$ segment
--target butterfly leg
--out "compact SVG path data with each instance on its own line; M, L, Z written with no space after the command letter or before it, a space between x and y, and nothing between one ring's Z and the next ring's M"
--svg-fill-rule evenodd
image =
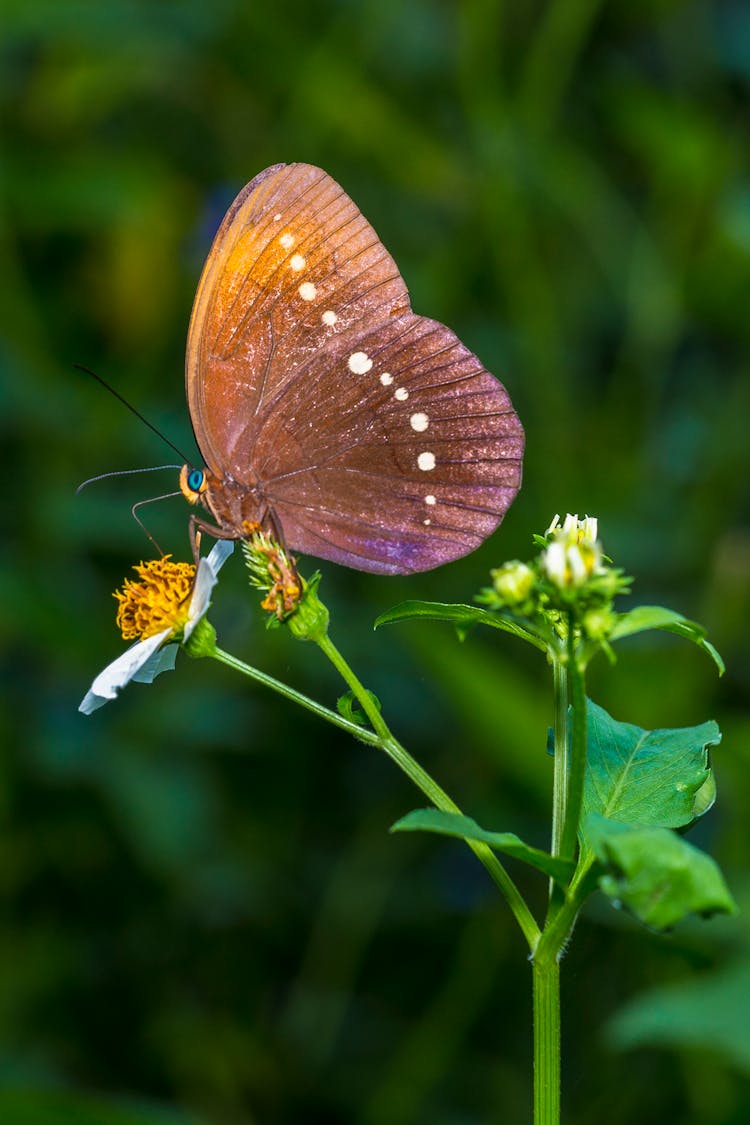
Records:
M240 538L232 529L222 529L193 514L189 521L189 533L194 562L197 566L200 555L200 542L201 534L205 533L216 539L225 539L229 540Z

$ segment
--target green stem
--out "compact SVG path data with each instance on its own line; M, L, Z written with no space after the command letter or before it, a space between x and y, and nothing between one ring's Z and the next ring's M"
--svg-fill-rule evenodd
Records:
M534 1125L559 1125L560 1117L560 968L558 958L554 955L541 959L534 958L532 965L533 983L534 1040Z
M260 683L345 731L360 740L374 746L380 745L380 739L371 729L362 727L306 696L280 681L262 672L215 646L210 655L218 661Z
M572 614L569 623L567 653L567 671L569 692L571 733L566 807L561 844L561 856L570 859L575 857L582 804L586 761L586 714L584 669L578 663L576 651L576 638Z
M569 765L568 671L565 663L556 654L553 658L554 714L554 770L551 855L557 856L561 854L563 831L567 806Z
M461 815L461 810L430 775L417 763L403 746L395 739L369 693L364 687L327 634L316 639L321 649L345 681L359 702L378 736L378 745L400 768L438 809ZM539 928L514 882L489 846L477 841L466 840L468 845L486 869L496 885L504 896L532 952L540 936Z

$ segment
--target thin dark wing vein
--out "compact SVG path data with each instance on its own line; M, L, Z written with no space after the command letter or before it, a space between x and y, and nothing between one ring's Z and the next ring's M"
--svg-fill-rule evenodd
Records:
M445 414L437 415L430 409L429 418L430 427L442 423L454 422L467 420L472 421L479 419L489 419L502 417L513 412L512 410L500 411L488 411L473 413L451 414ZM403 412L395 406L391 407L389 403L389 410L382 412L390 418L397 417ZM478 435L472 434L472 441ZM450 440L459 440L455 438Z
M287 217L284 204L280 204L285 221L289 225L296 219L305 207L305 198L314 188L322 183L323 187L315 198L319 198L327 189L328 176L323 172L320 177L314 181L305 190L295 197L295 203L299 204L291 216ZM219 335L225 323L229 322L237 304L242 298L247 284L250 278L249 269L243 278L242 282L222 322L218 327L217 337ZM250 302L239 321L233 334L235 338L243 332L245 322L255 302ZM243 224L241 230L242 234L254 226L267 234L272 228L273 220L267 221L263 228L258 228L257 221L250 220ZM255 261L258 262L269 249L272 243L272 239L267 238ZM277 184L277 196L281 193L280 189L285 185L289 177L285 177L281 184ZM276 272L281 271L281 264Z
M446 353L455 349L456 340L453 341L436 351L431 351L424 355L417 356L412 362L402 365L391 362L391 366L398 366L398 371L399 377L403 374L422 364L423 365L436 358ZM441 334L441 330L445 326L439 326L434 329L420 338L420 342L429 341L431 337ZM389 341L382 350L394 343L398 342L398 337L396 341ZM447 365L443 365L435 370L440 370ZM398 354L402 354L405 349L401 347L401 351ZM392 359L397 361L397 355ZM429 367L430 373L433 369Z
M316 284L321 287L331 278L337 277L347 265L358 257L369 252L379 245L377 238L371 243L325 274L312 272ZM265 307L264 315L271 316L279 304L286 301L291 293L296 289L299 283L299 277L294 277L288 285L283 285L278 288L274 300ZM345 279L346 289L350 288L357 279L365 274L366 270L364 269ZM304 249L309 256L314 252L303 245L300 250ZM285 263L281 263L277 275L285 268ZM387 281L392 281L398 274L387 277Z
M233 332L233 339L241 339L244 334L248 320L257 315L256 308L260 300L276 287L275 299L263 307L263 316L271 316L281 301L286 301L299 283L299 278L294 277L288 285L277 283L287 266L287 258L284 258L269 276L264 293L254 300L248 303ZM324 275L314 275L320 285L337 274L342 267L362 254L367 253L380 244L376 235L375 240L335 268ZM295 247L295 251L311 255L331 237L325 234L310 246L310 237ZM228 320L244 290L250 271L248 271L225 319ZM271 249L272 240L268 240L255 261L260 262L264 254ZM341 225L340 230L363 216L356 214L347 222ZM288 226L294 225L290 222Z
M421 384L414 393L419 393L456 386L468 381L476 379L479 376L491 374L486 369L480 366L477 370L446 380L440 380L427 384ZM448 370L454 366L456 361L451 361L435 368L431 368L427 374L431 375ZM485 394L488 392L480 391L470 393ZM508 413L514 413L511 409Z
M437 524L435 521L440 519L443 508L455 507L461 512L477 512L481 515L497 516L497 510L493 507L488 507L484 504L463 504L452 499L439 499L439 507L430 508L432 525L448 528L453 531L462 531L466 534L466 529L454 528L451 524L445 523ZM341 515L340 511L336 512L335 508L323 507L318 504L307 504L299 499L284 497L282 502L285 507L297 507L303 511L318 514ZM398 497L399 501L420 506L424 506L424 495L405 494ZM358 520L359 516L352 516L353 521ZM348 521L350 516L345 516Z
M308 524L304 524L305 531L313 537L326 544L337 546L336 543ZM372 556L361 550L356 550L351 543L347 543L346 548L342 553L372 561ZM448 536L437 534L429 536L431 544L440 540L453 545L453 540ZM464 538L476 539L480 537L475 533L463 531L459 534ZM365 525L371 529L382 534L383 528L377 525ZM413 536L409 536L407 540L414 544L418 542ZM399 540L393 539L394 543L398 544Z
M273 319L269 320L270 342L270 346L263 373L262 379L258 385L254 415L257 416L262 401L264 389L272 366L277 344Z
M420 531L421 535L434 539L436 532L441 531L454 532L460 535L477 534L445 522L437 522L436 517L432 515L429 533L420 529L425 525L415 524L413 529L404 533L402 528L387 528L413 537L414 531ZM328 507L313 506L294 500L285 499L283 503L286 508L294 507L321 519L327 516L342 518L345 514L340 510ZM347 527L356 527L383 532L387 525L352 513L347 512L345 516ZM487 514L496 516L496 513L487 510ZM422 504L421 497L414 503Z
M268 492L268 485L280 480L285 479L305 473L313 473L323 468L331 461L355 448L361 443L359 439L346 446L333 451L326 457L314 464L309 464L285 473L278 474L265 480L266 490ZM262 475L258 472L259 477L262 481ZM264 463L264 467L268 460Z
M383 249L383 256L379 259L380 263L389 255L373 230L374 239L365 246L360 248L348 257L337 261L335 267L325 274L314 274L317 284L324 285L329 278L336 277L344 273L347 267L364 255L379 247ZM274 302L269 307L269 312L273 311L281 300L296 287L299 279L295 279L290 286L280 289ZM305 243L301 244L299 250L305 250L309 256L330 239L330 234L326 234L311 248ZM358 278L366 274L368 268L364 268L345 278L345 289L350 289ZM395 271L378 284L395 280L402 280L394 262ZM359 213L351 218L350 222L354 222L359 218L369 226ZM352 303L361 299L361 295L357 294L352 299ZM279 267L277 274L285 267L283 262ZM343 224L339 229L343 230L350 223ZM337 287L337 291L342 287Z
M324 544L331 546L337 546L331 540L305 523L304 527L306 534ZM356 550L352 544L347 544L345 551L342 552L353 558L359 558L371 563L371 556L366 553L362 550Z
M363 451L380 448L386 443L388 447L397 448L416 448L420 444L436 450L442 447L453 447L457 444L465 445L486 441L494 442L498 440L498 435L490 431L472 432L468 438L459 438L449 435L441 435L426 433L419 435L422 439L421 444L417 440L417 436L413 431L402 438L392 433L378 440L372 441L361 440L358 444ZM503 461L510 460L506 456L492 459Z
M347 258L337 263L335 267L326 274L314 274L317 284L323 286L328 279L343 274L344 270L358 258L369 253L374 249L382 245L376 235L374 240ZM274 310L280 301L297 286L298 279L294 279L288 287L280 289L277 298L269 308L269 312ZM345 285L347 289L351 288L358 278L365 275L366 269L364 268L358 272L345 278ZM312 250L305 247L307 254L311 254L328 239L326 235ZM386 279L392 281L400 276L397 271ZM358 294L354 299L359 300Z
M276 393L267 401L266 412L275 412L281 399L289 390L292 384L307 373L308 369L319 362L319 355L313 355L293 371L295 376L289 378L281 385ZM417 327L418 318L415 317L415 323L408 325L401 330L397 336L392 339L391 343L397 343L403 339Z

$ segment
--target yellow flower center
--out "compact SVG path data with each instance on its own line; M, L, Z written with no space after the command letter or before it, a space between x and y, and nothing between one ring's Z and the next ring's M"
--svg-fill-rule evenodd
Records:
M145 639L169 628L174 633L180 632L188 621L189 598L197 569L192 564L171 562L169 555L164 557L134 566L139 580L126 579L122 589L115 592L114 596L119 603L116 621L124 640Z

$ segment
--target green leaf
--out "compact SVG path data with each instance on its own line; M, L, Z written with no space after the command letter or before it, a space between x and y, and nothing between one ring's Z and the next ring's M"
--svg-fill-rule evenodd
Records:
M466 840L481 842L489 845L492 849L509 855L534 867L564 886L570 880L574 867L572 862L556 858L541 850L527 845L516 834L491 832L483 829L470 817L434 809L413 810L394 824L390 831L427 831Z
M717 744L721 737L717 724L713 720L694 727L648 731L633 725L616 721L602 708L587 699L587 760L581 825L594 812L627 824L669 828L680 827L691 823L701 811L699 794L712 775L708 765L708 747Z
M369 720L362 710L352 690L337 698L336 705L337 710L342 717L361 726L370 726ZM372 692L367 689L365 689L370 699L378 711L382 710L379 698Z
M738 1002L738 998L750 996L750 960L741 960L715 971L657 988L638 997L619 1012L608 1025L607 1038L614 1047L624 1049L646 1045L657 1045L676 1048L701 1048L718 1052L750 1075L750 1022L745 1004Z
M724 662L715 647L706 640L706 630L698 623L688 620L680 614L664 607L656 606L641 606L618 616L618 620L609 636L609 640L613 641L645 631L654 629L668 631L692 641L706 652L716 665L721 676L725 670Z
M587 820L586 833L599 862L606 869L599 879L600 889L617 905L624 905L643 923L656 930L668 929L691 913L707 916L717 912L735 913L736 906L715 861L669 829L656 827L634 827L593 814Z
M410 600L401 603L382 614L375 620L375 629L382 625L415 618L446 621L461 629L479 624L502 630L518 637L530 643L542 651L546 652L546 644L535 632L511 618L470 605L438 603L416 600Z

